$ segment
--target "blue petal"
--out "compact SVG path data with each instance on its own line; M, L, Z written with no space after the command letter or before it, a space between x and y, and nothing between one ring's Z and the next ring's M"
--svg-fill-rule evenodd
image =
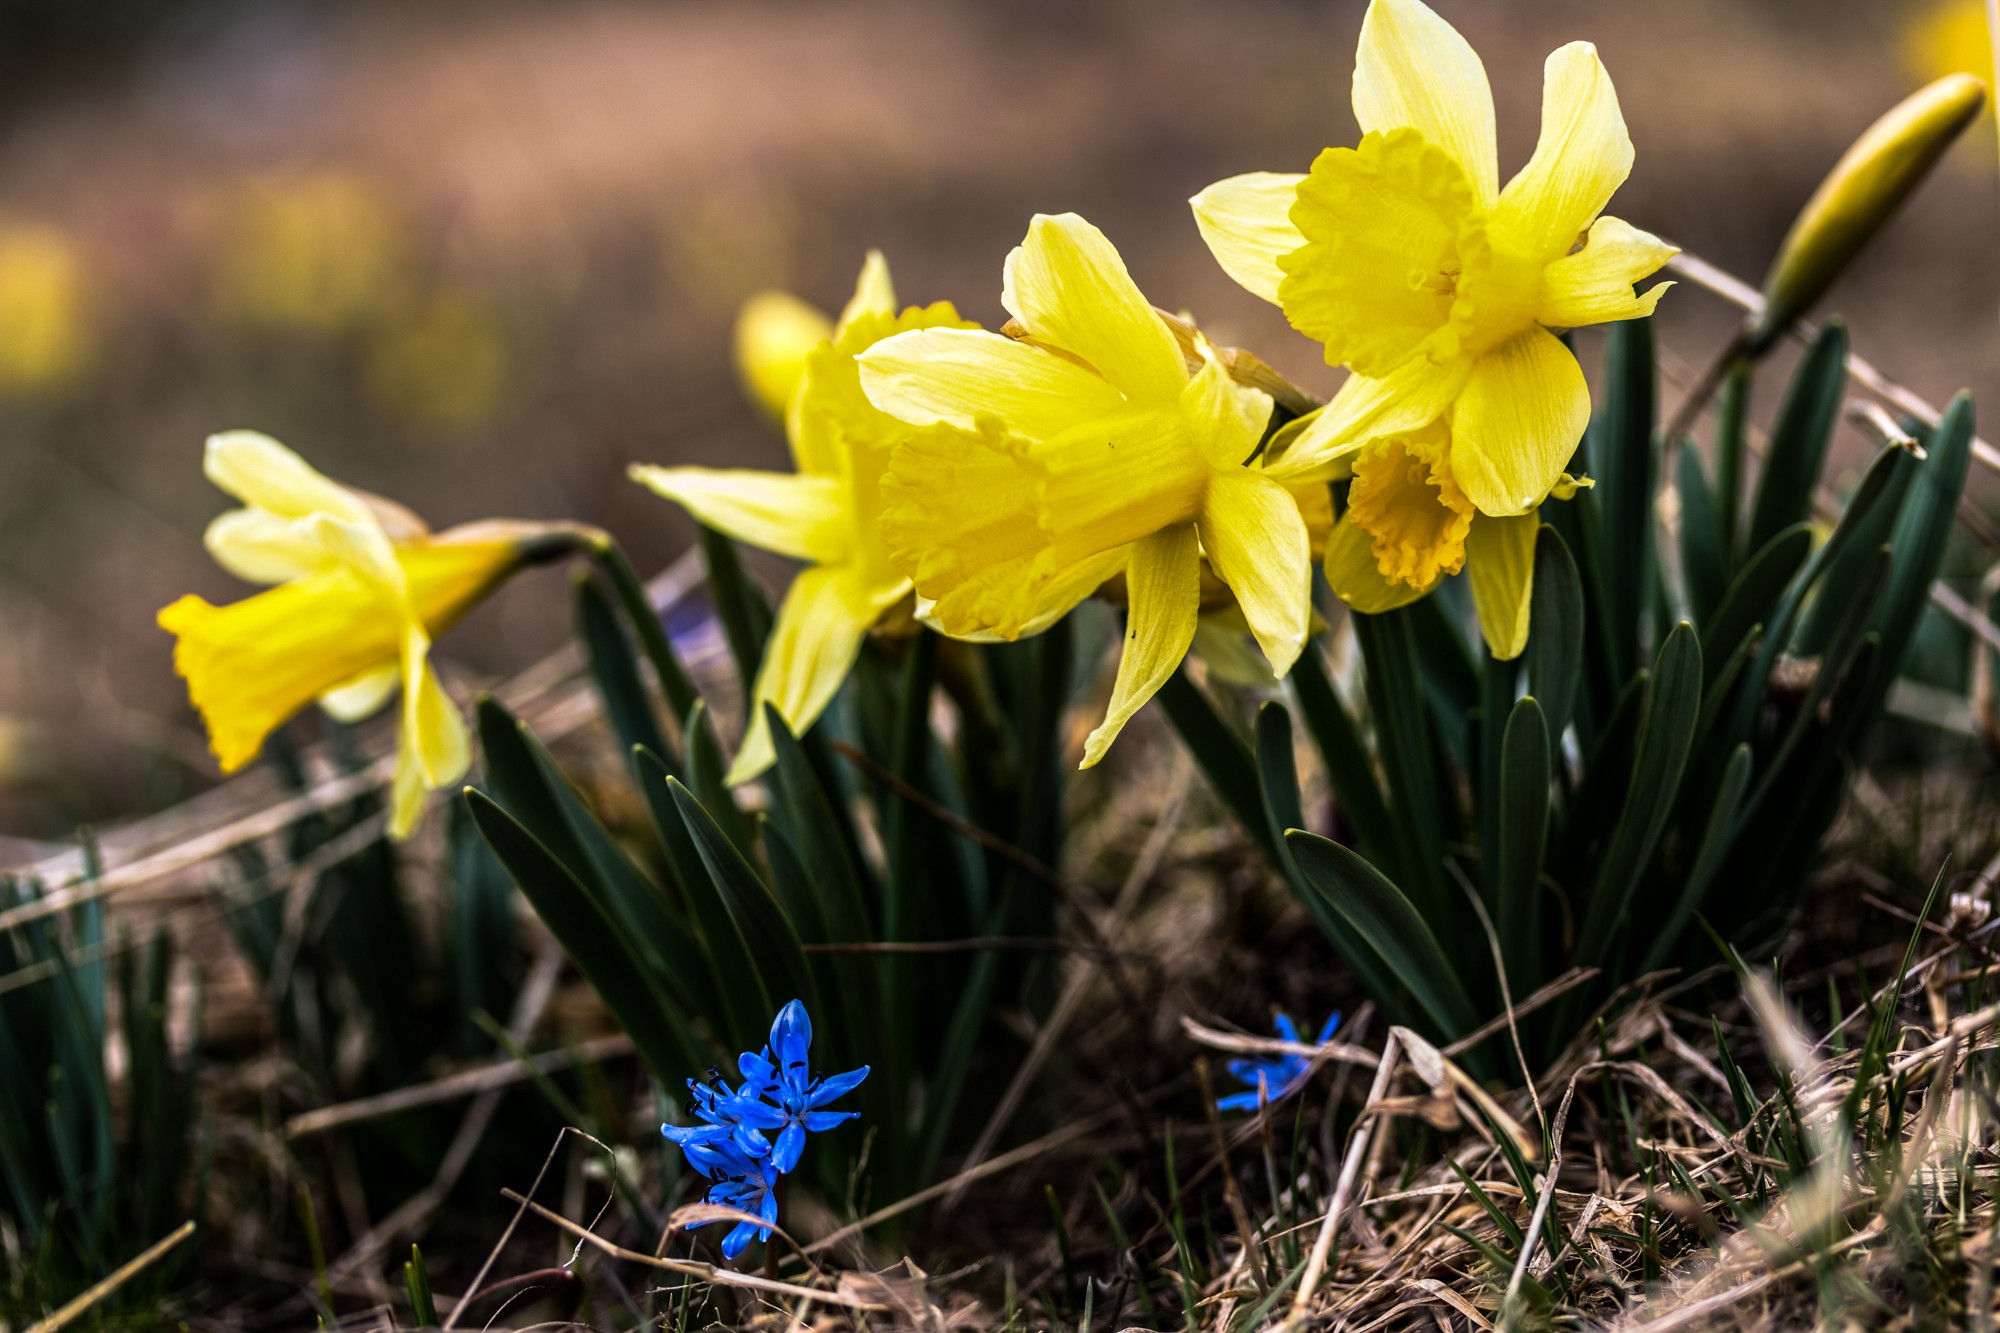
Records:
M1320 1031L1315 1044L1323 1045L1331 1039L1338 1028L1342 1015L1340 1011L1335 1010L1330 1015Z
M800 1117L805 1129L812 1132L823 1132L834 1128L848 1120L858 1118L860 1112L809 1111Z
M870 1072L870 1067L864 1065L858 1069L824 1079L807 1099L806 1105L811 1108L818 1108L850 1091L864 1081Z
M682 1126L662 1124L661 1133L669 1141L680 1146L695 1143L707 1142L726 1135L729 1131L726 1127L713 1124Z
M739 1100L731 1108L737 1122L763 1129L777 1129L785 1123L786 1117L783 1112L761 1101Z
M740 1255L757 1232L757 1228L747 1222L737 1224L724 1239L720 1250L726 1260L733 1260Z
M1247 1058L1238 1058L1227 1061L1227 1070L1231 1076L1241 1082L1255 1086L1259 1073L1264 1066L1262 1062Z
M1287 1014L1281 1012L1276 1016L1274 1024L1275 1030L1282 1039L1291 1042L1301 1042L1301 1038L1293 1019Z
M801 1001L794 999L785 1005L774 1020L770 1033L771 1049L775 1052L782 1077L791 1075L795 1068L803 1076L808 1066L812 1032L810 1019Z
M779 1135L771 1156L771 1164L778 1172L787 1173L796 1167L805 1147L806 1131L802 1126L795 1122L787 1124Z
M756 1094L766 1091L777 1082L777 1070L765 1054L743 1052L739 1058L739 1071L746 1081L745 1092Z
M1259 1104L1257 1095L1253 1093L1237 1093L1218 1099L1217 1106L1219 1111L1235 1111L1256 1112Z
M746 1157L759 1158L768 1156L771 1144L761 1130L747 1125L739 1124L730 1131L729 1136L732 1146L738 1148Z

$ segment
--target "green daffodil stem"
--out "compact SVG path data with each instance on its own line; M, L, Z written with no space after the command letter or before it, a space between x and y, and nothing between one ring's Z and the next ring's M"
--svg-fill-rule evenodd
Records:
M610 536L601 534L590 545L591 560L608 581L636 631L641 647L652 666L675 718L684 718L700 696L672 647L658 610L653 604L642 579L638 575L620 546Z

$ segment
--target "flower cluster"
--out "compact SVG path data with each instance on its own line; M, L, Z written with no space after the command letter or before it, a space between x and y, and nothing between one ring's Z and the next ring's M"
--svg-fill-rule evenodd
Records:
M1295 1050L1254 1058L1231 1059L1227 1067L1231 1076L1251 1090L1224 1096L1217 1101L1217 1110L1256 1112L1262 1106L1275 1103L1296 1091L1303 1085L1311 1068L1311 1057ZM1274 1028L1279 1038L1294 1045L1306 1045L1293 1019L1282 1011L1275 1017ZM1328 1018L1311 1044L1320 1047L1331 1041L1343 1015L1336 1010Z
M874 255L838 322L778 294L746 306L736 344L747 383L785 422L798 474L636 467L635 478L738 538L809 562L779 613L731 780L750 779L771 761L762 704L803 730L831 700L866 635L922 624L967 641L1010 640L1042 631L1095 591L1127 605L1127 630L1107 715L1083 747L1089 767L1199 642L1255 642L1273 678L1288 672L1311 630L1313 565L1354 609L1373 614L1413 602L1463 570L1490 651L1504 660L1524 650L1538 507L1585 484L1566 472L1591 410L1577 360L1552 331L1649 315L1667 283L1634 293L1673 248L1602 211L1631 168L1633 151L1611 82L1591 45L1572 42L1547 60L1541 141L1527 165L1501 185L1493 105L1483 64L1462 37L1419 0L1371 0L1357 52L1352 101L1364 135L1357 148L1327 148L1304 174L1252 173L1217 182L1192 200L1197 225L1220 265L1352 374L1323 408L1245 352L1215 347L1191 322L1162 314L1140 290L1105 234L1077 215L1037 216L1005 265L1001 301L1012 318L998 333L964 323L947 303L897 313L885 265ZM1333 515L1329 482L1350 482L1343 515Z
M810 1071L811 1021L803 1004L795 998L782 1008L772 1024L768 1043L760 1053L744 1052L737 1063L743 1082L732 1088L718 1069L710 1069L708 1081L687 1080L691 1095L684 1111L696 1123L686 1126L662 1125L662 1134L681 1149L691 1168L712 1182L703 1199L763 1218L763 1226L742 1221L727 1234L721 1248L725 1258L736 1258L753 1238L767 1241L776 1222L778 1178L799 1165L808 1133L823 1132L857 1116L858 1112L825 1110L825 1106L857 1087L870 1073L868 1066L825 1078Z

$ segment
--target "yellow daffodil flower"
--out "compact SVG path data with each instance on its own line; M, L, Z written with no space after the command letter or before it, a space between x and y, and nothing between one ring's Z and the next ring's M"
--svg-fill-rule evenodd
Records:
M1364 136L1357 148L1327 148L1305 174L1254 173L1216 183L1191 201L1202 233L1224 269L1248 290L1280 305L1294 327L1324 344L1327 361L1356 372L1341 394L1291 441L1290 454L1334 461L1364 448L1369 440L1424 431L1453 408L1443 455L1455 491L1479 514L1498 518L1531 513L1557 484L1582 435L1590 410L1587 386L1575 359L1550 330L1648 315L1667 283L1635 296L1632 284L1658 270L1673 247L1601 212L1630 170L1634 154L1611 82L1592 45L1572 42L1553 53L1546 63L1541 139L1530 161L1502 188L1498 172L1493 105L1484 67L1465 39L1419 0L1373 0L1362 25L1352 98ZM1440 548L1421 557L1424 566L1449 562ZM1402 537L1376 533L1394 547Z
M884 338L910 330L969 327L946 301L898 313L888 268L880 253L870 253L848 306L808 351L804 340L818 327L793 302L781 305L760 297L745 308L737 338L742 374L762 403L782 407L796 473L636 465L629 470L633 479L687 509L699 521L753 546L808 562L785 594L753 686L746 733L726 779L731 784L747 781L768 768L775 756L763 705L771 704L794 731L807 729L832 701L854 662L866 633L911 594L910 580L892 565L876 529L882 475L894 443L913 432L901 422L873 408L859 387L855 355Z
M1252 465L1273 409L1271 395L1235 382L1217 351L1198 338L1193 369L1170 327L1147 302L1104 234L1076 215L1037 216L1006 264L1003 299L1020 337L948 328L908 333L878 343L860 356L862 385L876 406L917 427L956 427L957 438L916 440L898 447L884 491L883 533L943 629L1011 637L1035 631L1122 568L1128 609L1125 641L1107 717L1087 740L1082 766L1097 764L1126 722L1179 666L1196 634L1205 564L1228 587L1275 674L1287 672L1303 646L1309 626L1310 542L1300 505L1281 474Z
M399 840L415 830L428 792L463 777L471 755L466 727L429 660L430 643L531 555L545 554L582 530L519 522L474 523L433 535L410 510L333 482L274 439L239 430L209 438L203 461L207 477L246 506L217 516L205 534L205 546L223 568L251 582L278 586L221 608L190 594L161 610L157 623L177 637L175 664L208 728L214 752L226 774L254 759L270 732L315 700L340 721L356 721L382 708L400 685L403 699L390 828Z

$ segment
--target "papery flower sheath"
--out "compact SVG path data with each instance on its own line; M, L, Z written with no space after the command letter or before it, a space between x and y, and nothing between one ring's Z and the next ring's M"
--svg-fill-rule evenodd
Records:
M1098 763L1125 723L1179 666L1197 631L1204 563L1231 593L1275 674L1287 672L1303 645L1309 626L1310 546L1306 519L1284 473L1253 465L1273 410L1270 395L1235 381L1215 348L1194 333L1192 368L1174 332L1141 294L1116 250L1096 227L1073 215L1037 216L1007 262L1003 295L1017 338L973 330L927 330L887 339L861 354L862 385L876 406L917 427L958 427L956 438L916 440L898 446L883 488L882 534L939 628L955 636L1012 638L1041 628L1122 569L1128 612L1124 645L1107 717L1086 741L1083 766Z
M420 819L426 792L458 780L469 766L470 748L465 722L440 685L429 655L432 641L525 561L567 549L585 536L578 527L507 521L477 522L434 534L408 509L331 481L274 439L240 430L208 439L203 471L219 488L245 503L211 522L204 543L219 565L247 581L278 586L220 608L190 594L159 611L158 623L177 637L174 662L207 726L213 750L225 774L238 770L256 756L270 732L315 700L340 721L356 721L379 710L401 687L403 703L392 795L391 835L407 838Z
M898 312L887 265L879 254L870 253L851 300L830 332L801 356L800 347L815 326L792 304L781 308L762 298L746 311L738 340L745 378L767 407L786 394L783 416L796 472L633 465L632 479L686 508L696 519L745 543L807 562L784 596L754 684L747 729L726 780L733 784L757 777L775 758L763 705L771 704L795 732L807 729L837 694L870 628L911 594L910 580L892 565L876 528L881 477L894 443L912 433L905 424L873 408L858 386L855 354L902 330L968 327L948 302Z

